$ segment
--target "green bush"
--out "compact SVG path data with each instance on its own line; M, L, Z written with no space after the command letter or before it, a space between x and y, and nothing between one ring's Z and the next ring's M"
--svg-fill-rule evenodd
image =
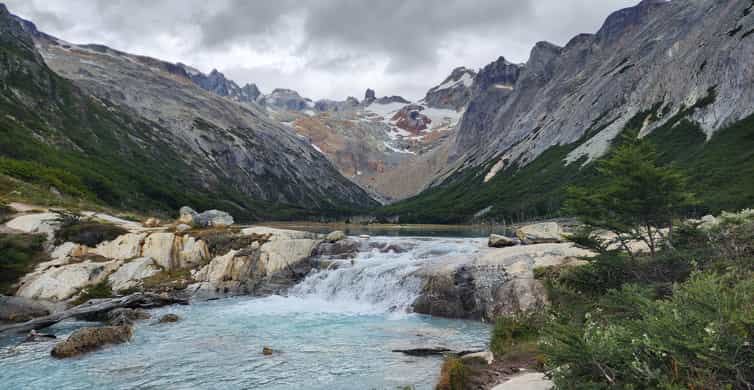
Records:
M113 292L107 280L105 280L93 286L86 287L81 290L80 294L77 299L72 303L75 305L79 305L84 303L92 299L99 299L110 298L113 296Z
M539 335L539 331L545 322L543 316L535 313L522 313L508 317L501 317L496 320L493 330L490 345L490 349L497 359L504 359L513 355L532 354L536 354L536 341Z
M683 388L748 389L754 374L754 282L751 276L738 280L741 275L719 276L713 273L699 273L675 287L671 298L652 301L645 290L636 286L627 286L606 296L595 311L586 316L584 323L568 323L557 320L547 325L541 347L553 372L556 385L563 389L600 388L656 388L679 389Z
M78 220L74 222L63 223L60 229L56 231L55 235L56 243L59 244L66 242L72 242L90 247L96 247L99 243L112 240L123 234L128 234L127 230L116 225L94 221L80 221Z
M450 357L445 360L441 369L440 379L436 387L437 390L466 390L470 377L470 369L467 367L462 359L454 357Z
M13 286L23 276L32 271L37 264L50 259L44 251L45 235L16 234L0 234L0 294L12 294Z

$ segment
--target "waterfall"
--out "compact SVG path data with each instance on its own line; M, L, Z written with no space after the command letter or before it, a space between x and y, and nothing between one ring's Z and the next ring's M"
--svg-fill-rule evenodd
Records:
M412 304L421 292L423 281L417 273L422 267L447 257L472 252L479 248L480 243L475 240L420 238L380 238L371 239L366 243L353 261L344 261L335 269L316 271L288 292L290 296L301 298L312 298L350 306L359 305L375 312L409 312Z

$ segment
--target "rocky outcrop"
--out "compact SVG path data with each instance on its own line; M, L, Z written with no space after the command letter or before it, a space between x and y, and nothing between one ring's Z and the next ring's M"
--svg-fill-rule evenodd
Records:
M33 234L44 234L51 240L54 236L54 234L60 225L60 216L58 213L48 212L43 213L38 213L23 215L17 217L6 223L7 227L21 232Z
M109 326L96 328L88 327L79 329L70 335L67 340L57 344L52 350L51 355L57 358L67 358L77 356L100 348L106 345L123 343L129 341L133 335L133 329L129 326Z
M256 84L247 84L240 88L235 82L226 78L224 74L214 69L208 74L204 74L196 69L180 63L175 64L185 70L185 75L189 77L191 81L203 89L221 96L226 97L239 102L255 102L261 94Z
M391 119L395 124L396 126L409 132L417 136L422 131L427 129L432 122L432 120L421 112L424 108L423 106L410 104L404 107L395 114Z
M611 142L631 119L643 112L641 134L646 135L679 115L697 123L708 135L753 113L754 86L744 81L754 72L754 40L747 33L753 26L751 17L744 12L747 1L722 2L714 0L684 1L649 0L611 14L597 33L577 35L562 48L542 41L535 46L525 66L509 65L500 61L482 70L476 80L470 103L453 142L453 156L473 167L504 155L521 165L527 164L552 146L584 142L566 158L568 162L601 157L607 150Z
M471 97L472 87L476 73L475 71L464 67L457 67L441 84L430 89L426 94L423 101L428 107L451 109L459 111L464 109Z
M102 243L89 251L92 253L110 259L125 260L140 257L142 253L142 247L147 234L145 233L131 233L122 235L111 241Z
M226 254L214 258L207 265L191 274L197 283L196 290L199 295L230 294L267 294L287 287L299 280L311 270L312 265L309 261L321 242L316 234L305 232L259 227L243 229L243 234L266 237L267 241L262 244L255 242L249 247L238 250L232 250Z
M120 267L121 262L116 260L101 262L86 261L49 269L41 273L28 275L21 283L16 295L27 298L57 301L68 299L85 287L95 285L107 279L109 275Z
M562 229L558 223L554 222L547 222L523 226L516 230L516 237L523 243L528 245L532 244L553 243L565 242Z
M546 292L540 282L534 279L533 272L534 268L558 265L576 265L581 263L579 258L592 255L591 252L577 248L570 244L542 244L494 249L483 249L470 258L452 259L420 269L419 274L424 281L422 293L413 305L415 311L419 313L455 318L463 318L491 320L497 317L540 308L547 303Z
M118 292L128 290L139 286L142 280L155 275L163 270L151 257L144 257L131 260L122 266L107 278L113 291Z
M259 99L259 103L273 109L295 111L302 111L314 108L314 103L309 99L303 98L295 90L277 88L269 94L263 96Z

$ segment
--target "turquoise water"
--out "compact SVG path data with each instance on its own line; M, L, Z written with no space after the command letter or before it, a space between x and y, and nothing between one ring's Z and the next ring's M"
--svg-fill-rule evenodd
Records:
M352 266L312 275L288 295L262 298L232 298L152 311L154 317L172 311L183 318L179 323L155 325L149 320L136 326L134 338L130 343L108 347L78 358L57 361L49 356L53 343L27 343L14 348L10 346L0 347L0 389L196 389L394 389L398 386L412 385L419 389L432 389L437 379L441 357L411 357L391 352L392 349L442 346L454 349L484 348L489 334L489 326L477 322L443 319L408 313L406 309L417 293L419 286L412 274L419 263L439 261L445 256L468 253L481 245L477 240L414 240L415 247L407 253L382 253L375 249L362 252ZM62 338L85 322L69 322L56 325L52 330ZM271 357L260 354L265 345L277 351Z

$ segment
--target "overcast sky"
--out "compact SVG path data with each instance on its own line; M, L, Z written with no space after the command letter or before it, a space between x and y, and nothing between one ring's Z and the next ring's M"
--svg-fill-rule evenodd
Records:
M342 99L350 94L361 99L367 87L375 88L378 96L397 94L413 99L421 98L427 89L438 84L458 65L478 69L502 55L514 62L525 62L536 41L546 40L563 46L576 33L595 32L612 11L636 4L639 0L313 0L309 1L265 0L5 0L11 12L35 22L40 30L74 43L99 43L124 51L191 65L205 72L216 68L240 84L255 82L265 94L276 87L291 88L308 97Z

